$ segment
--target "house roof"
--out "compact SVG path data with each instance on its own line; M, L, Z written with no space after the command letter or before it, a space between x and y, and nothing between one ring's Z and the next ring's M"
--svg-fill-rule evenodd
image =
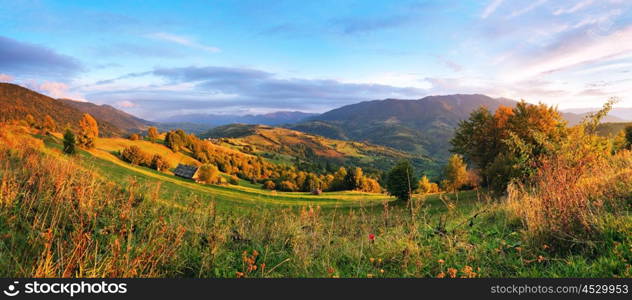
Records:
M180 164L179 164L174 171L174 175L182 177L192 179L198 169L198 167L190 165Z

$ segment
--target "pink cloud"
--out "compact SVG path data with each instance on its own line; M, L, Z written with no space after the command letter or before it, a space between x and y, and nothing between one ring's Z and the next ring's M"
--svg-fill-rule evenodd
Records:
M7 74L4 74L0 73L0 82L12 82L14 78L11 76Z

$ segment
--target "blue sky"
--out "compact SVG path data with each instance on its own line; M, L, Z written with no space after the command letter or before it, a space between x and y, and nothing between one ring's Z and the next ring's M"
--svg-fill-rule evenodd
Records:
M112 105L147 119L156 119L176 114L197 113L258 113L285 110L319 112L359 101L388 98L418 99L429 94L478 93L557 105L561 108L600 106L610 95L622 98L621 106L632 106L632 0L583 0L379 1L119 1L18 1L0 0L0 80L21 84L54 97L65 97Z

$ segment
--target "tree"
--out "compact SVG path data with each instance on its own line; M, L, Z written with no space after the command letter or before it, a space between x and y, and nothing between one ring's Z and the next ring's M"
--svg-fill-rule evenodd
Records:
M263 187L265 189L270 190L274 190L276 185L275 184L272 180L268 180L264 182Z
M344 178L343 183L345 191L346 190L360 190L362 187L363 172L361 168L357 167L350 169L350 170L346 175Z
M95 119L91 115L86 113L80 121L79 125L78 144L83 147L88 148L86 149L94 148L95 144L95 140L98 136L99 132L98 125Z
M150 167L151 168L156 170L160 172L162 172L170 168L169 164L162 156L158 154L154 154L151 160Z
M222 183L222 179L221 175L219 171L215 165L207 164L200 166L198 170L198 176L197 180L204 183L209 184L218 184Z
M178 132L171 131L166 134L165 139L165 145L171 149L172 151L177 152L184 148L184 141L182 135L177 133Z
M430 182L427 176L422 176L420 180L419 180L417 192L421 194L424 194L435 193L439 191L438 186L435 182Z
M50 115L46 115L44 121L43 126L43 130L45 134L56 131L56 123L52 118Z
M414 171L409 161L400 161L394 168L390 170L387 176L387 189L388 193L396 197L400 200L406 201L410 200L412 192L417 189L418 185L417 181L414 177Z
M625 127L625 134L626 148L630 148L630 147L632 144L632 125L630 125Z
M129 138L130 140L135 141L140 140L140 135L138 134L131 134Z
M63 142L63 149L64 153L69 154L74 154L76 153L76 149L75 147L76 143L76 139L74 134L73 133L70 129L67 129L64 135Z
M135 165L144 166L151 166L151 159L148 154L144 152L136 145L131 146L126 148L121 152L121 158L125 161Z
M36 121L32 114L27 114L25 118L25 120L28 126L31 127L35 127L36 125Z
M469 178L467 170L467 166L463 160L463 157L457 154L455 154L450 157L448 162L444 170L444 176L447 184L446 188L454 192L458 191L461 187L467 183Z
M149 127L147 132L148 138L151 140L149 141L155 142L159 137L159 133L156 127Z

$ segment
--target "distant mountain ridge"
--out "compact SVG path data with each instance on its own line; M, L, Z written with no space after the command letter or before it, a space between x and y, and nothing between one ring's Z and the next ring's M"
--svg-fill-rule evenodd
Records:
M429 156L441 160L445 160L449 154L449 142L455 129L460 121L469 117L470 113L482 105L493 111L501 105L514 106L517 102L509 99L501 98L494 98L479 94L467 95L460 94L444 96L430 96L416 100L408 100L392 99L368 101L341 107L317 116L311 117L308 121L288 126L288 128L336 139L366 141L373 144L384 145L400 150Z
M493 113L500 105L514 107L518 101L505 98L494 98L479 94L457 94L454 95L430 96L415 100L390 99L367 101L341 107L310 118L304 122L286 126L292 129L336 139L364 141L374 144L387 146L400 150L429 156L441 161L446 160L449 155L450 146L449 141L452 137L455 129L460 121L468 118L471 112L481 106L488 108ZM570 126L577 125L587 115L568 112L561 112L562 117L566 119ZM622 122L619 118L609 115L602 122Z
M160 119L157 121L165 123L190 123L211 126L219 126L236 123L257 125L256 124L273 126L300 122L310 117L316 116L317 114L301 112L299 111L279 111L265 114L233 115L211 114L194 114L178 115Z

